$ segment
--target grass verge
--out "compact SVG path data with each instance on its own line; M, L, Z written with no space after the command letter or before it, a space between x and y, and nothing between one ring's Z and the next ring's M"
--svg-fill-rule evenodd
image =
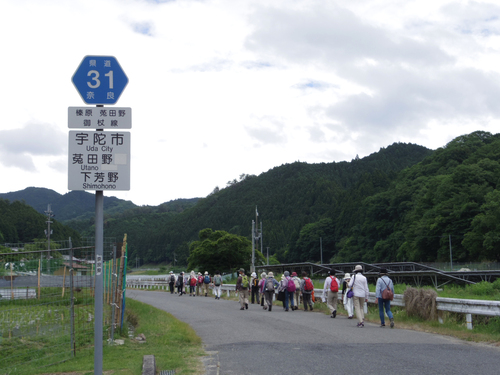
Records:
M142 333L146 338L146 343L141 343L126 337L124 345L108 345L104 342L103 351L103 371L106 375L115 374L140 375L142 371L143 355L155 355L158 370L175 370L175 374L202 374L204 370L200 357L204 355L201 339L189 325L176 319L170 314L146 304L128 298L126 311L128 321L135 323L135 337ZM94 362L94 352L93 347L77 352L76 357L66 362L51 366L44 369L28 369L30 374L57 374L88 375L93 374Z

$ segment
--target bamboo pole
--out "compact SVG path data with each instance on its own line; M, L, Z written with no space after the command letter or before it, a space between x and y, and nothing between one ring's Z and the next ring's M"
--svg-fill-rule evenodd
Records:
M38 276L38 299L40 299L40 284L41 268L41 259L39 259Z
M63 277L63 282L62 293L62 297L64 297L65 289L65 284L66 270L66 266L64 266Z
M109 261L108 274L108 281L107 286L108 290L107 297L107 304L111 303L110 302L110 296L112 292L112 276L113 264L113 260L111 260Z
M118 273L117 284L117 290L116 288L117 297L115 300L118 307L115 312L115 324L119 324L121 314L122 304L123 295L122 286L125 258L125 254L127 238L127 234L125 233L121 251L120 264L120 272Z
M103 257L102 267L102 271L103 287L102 299L103 305L104 306L106 299L106 279L107 275L106 264Z
M13 283L13 265L11 261L10 263L10 268L11 284L11 299L14 300Z

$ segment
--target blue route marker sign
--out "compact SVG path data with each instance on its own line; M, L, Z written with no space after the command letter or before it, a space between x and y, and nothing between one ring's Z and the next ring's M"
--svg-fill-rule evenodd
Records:
M115 57L111 56L85 56L72 77L72 81L77 90L85 103L90 104L94 104L111 105L116 103L128 82L128 78L125 74Z

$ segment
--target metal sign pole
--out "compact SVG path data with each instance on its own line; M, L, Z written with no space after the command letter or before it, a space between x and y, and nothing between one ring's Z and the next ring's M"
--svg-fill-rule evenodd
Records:
M95 290L95 308L94 339L94 375L102 375L103 363L103 278L102 274L103 258L103 191L96 191L95 196L95 261L96 265Z

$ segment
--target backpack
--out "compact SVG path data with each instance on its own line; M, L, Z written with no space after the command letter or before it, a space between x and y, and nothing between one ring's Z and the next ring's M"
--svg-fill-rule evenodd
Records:
M288 279L287 290L290 294L290 292L295 292L296 290L296 288L295 283L293 279L289 277Z
M390 300L392 301L394 297L394 293L392 291L389 287L387 283L381 278L384 283L385 283L386 287L382 292L382 299L385 300Z
M203 276L199 275L201 276L198 276L198 284L201 284L199 285L203 284Z
M293 277L294 282L295 284L296 290L299 290L300 288L300 279L297 277Z
M175 275L172 274L170 277L170 282L173 283L175 282Z
M249 284L248 276L244 275L243 277L242 275L242 284L241 284L243 288L248 288Z
M330 290L333 292L338 292L338 282L335 276L329 276L331 277L331 281Z
M270 278L266 280L265 289L267 291L273 291L275 290L274 285L274 280L271 278Z
M209 275L205 275L204 279L204 283L207 284L211 283L210 282L210 277Z
M258 287L259 280L257 279L259 278L254 278L253 281L253 287Z
M197 281L195 277L194 277L190 279L190 286L196 286L196 283Z
M305 283L304 288L305 291L310 291L314 290L314 287L310 278L304 278Z
M222 279L220 275L218 275L214 277L214 282L215 286L220 286L222 281Z

